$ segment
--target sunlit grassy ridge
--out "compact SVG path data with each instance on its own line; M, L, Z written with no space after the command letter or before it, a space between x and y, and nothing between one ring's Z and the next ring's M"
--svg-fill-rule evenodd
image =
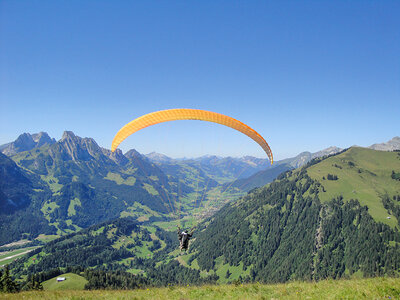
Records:
M396 171L400 170L400 152L393 152L377 151L364 148L353 147L341 154L329 158L319 163L308 168L307 173L311 178L320 182L323 186L325 191L319 193L319 198L323 203L341 195L345 200L354 199L358 199L361 205L368 205L370 215L377 221L384 223L392 227L396 226L397 220L395 216L391 216L388 220L388 212L384 207L380 197L386 194L390 197L400 194L400 181L391 178L392 170ZM327 180L328 174L337 176L338 180Z
M266 284L222 285L208 285L197 287L182 287L154 288L124 291L112 291L108 290L88 291L52 291L24 292L17 294L0 294L0 299L101 299L201 299L300 299L398 299L400 296L400 278L371 278L369 279L337 280L328 280L317 282L293 282L285 284Z

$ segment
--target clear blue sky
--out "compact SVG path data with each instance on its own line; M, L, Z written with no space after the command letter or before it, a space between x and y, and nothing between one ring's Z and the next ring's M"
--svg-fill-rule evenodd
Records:
M126 123L146 113L167 108L199 108L227 114L246 123L263 135L270 145L277 160L292 156L302 151L316 151L331 146L348 147L355 144L364 146L389 140L400 133L400 1L137 1L0 1L0 145L12 141L21 133L45 131L58 140L64 130L71 130L81 137L93 137L102 147L110 148L114 134ZM176 157L210 154L239 156L248 155L266 157L256 143L231 129L198 121L177 121L143 130L122 143L120 148L124 151L134 148L143 153L155 151Z

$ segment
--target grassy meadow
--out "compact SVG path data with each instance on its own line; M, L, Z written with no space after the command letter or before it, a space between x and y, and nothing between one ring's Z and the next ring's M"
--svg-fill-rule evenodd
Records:
M320 182L326 191L319 193L319 197L323 203L341 195L346 199L358 199L361 205L367 205L369 208L369 212L376 221L384 223L393 228L397 225L397 220L395 216L389 215L380 198L384 195L388 195L390 198L400 193L400 182L391 178L392 170L400 170L400 154L396 152L377 151L364 148L354 147L343 153L329 158L319 163L308 168L307 173L311 178ZM328 174L336 175L338 180L327 180Z
M72 290L83 290L85 285L88 281L83 277L73 273L67 273L58 276L54 278L48 280L42 283L44 291L51 291ZM59 282L58 283L56 279L58 277L65 277L66 279L65 281Z
M40 299L44 300L61 299L169 299L260 299L400 299L400 278L370 278L368 279L336 280L328 280L317 282L292 282L284 284L260 284L256 283L252 284L226 285L208 285L197 287L186 286L182 287L152 288L125 291L119 290L115 291L109 290L83 291L72 290L68 291L36 291L24 292L17 294L0 294L0 299Z

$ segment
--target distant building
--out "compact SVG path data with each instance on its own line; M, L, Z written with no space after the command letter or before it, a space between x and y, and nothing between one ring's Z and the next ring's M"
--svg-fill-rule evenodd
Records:
M66 280L66 278L64 277L57 277L57 282L61 282Z
M389 216L387 216L387 219L391 219L391 217Z

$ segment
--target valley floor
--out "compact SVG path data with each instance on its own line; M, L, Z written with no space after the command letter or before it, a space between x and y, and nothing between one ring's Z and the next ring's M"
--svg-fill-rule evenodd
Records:
M215 285L208 285L197 287L192 287L188 286L182 287L157 288L122 291L99 290L95 291L48 291L24 292L16 294L0 294L0 299L39 299L43 300L50 299L159 299L250 299L362 299L400 299L400 278L372 278L368 279L336 280L328 280L317 282L292 282L284 284L263 284Z

